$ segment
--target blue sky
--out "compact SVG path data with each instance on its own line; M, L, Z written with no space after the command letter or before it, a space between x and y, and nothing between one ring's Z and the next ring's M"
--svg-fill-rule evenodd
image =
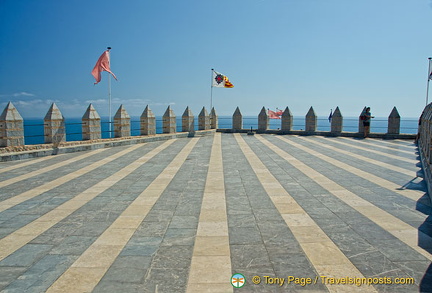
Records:
M213 88L213 104L219 115L231 115L238 105L244 115L258 115L262 107L285 109L287 105L295 116L304 116L312 105L319 116L327 116L330 110L338 106L344 116L357 116L366 105L371 106L373 115L386 117L395 105L402 117L418 117L425 106L428 60L432 53L431 21L432 17L432 0L256 0L210 1L203 0L164 1L131 0L124 1L102 0L79 0L69 1L47 0L0 0L0 106L2 110L8 101L12 101L24 117L43 117L52 102L56 102L66 118L82 116L89 103L93 103L101 116L108 115L108 76L104 71L101 83L95 86L91 71L95 63L107 46L111 46L111 69L118 76L118 81L112 80L113 113L123 103L131 116L139 116L147 104L158 117L171 105L176 115L181 116L188 105L197 116L204 105L208 109L210 105L211 67L227 75L235 87L231 89Z

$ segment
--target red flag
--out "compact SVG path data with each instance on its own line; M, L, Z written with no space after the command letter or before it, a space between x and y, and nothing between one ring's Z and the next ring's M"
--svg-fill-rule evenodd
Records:
M281 113L280 114L279 116L279 112L282 112L282 111L275 112L271 110L268 110L268 117L271 119L281 119L281 117L279 117L283 114Z
M109 50L106 50L100 57L96 63L96 64L91 73L93 73L92 74L96 80L95 84L99 83L101 80L101 71L105 71L109 72L117 81L117 79L115 75L110 69L110 61Z

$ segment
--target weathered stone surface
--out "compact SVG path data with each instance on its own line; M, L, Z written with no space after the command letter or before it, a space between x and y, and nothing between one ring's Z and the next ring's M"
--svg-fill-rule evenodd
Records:
M114 136L117 137L127 137L131 135L130 121L130 117L123 105L120 105L120 106L116 113L114 117Z
M24 132L23 119L13 104L9 102L0 116L0 146L4 147L15 146L19 146L24 145Z
M287 106L282 115L281 129L284 131L290 131L292 130L293 122L293 116L289 108Z
M339 107L337 107L333 113L331 120L331 131L333 134L338 135L342 132L343 128L343 117L340 111Z
M317 128L317 116L314 111L313 107L310 107L310 108L307 114L306 113L305 124L305 131L308 132L316 132Z
M269 127L269 119L267 111L265 108L266 107L263 107L260 112L258 116L258 131L264 131L268 129Z
M101 137L101 119L98 113L91 103L82 118L82 130L83 140L89 140L100 139Z
M394 107L388 118L388 129L387 133L390 134L399 134L400 132L400 116L396 107Z
M53 103L47 113L44 119L44 127L45 143L52 143L56 146L61 143L66 141L66 137L65 120L60 110L55 103Z
M171 108L169 105L166 111L163 116L163 133L175 133L176 131L176 117L172 109Z
M210 117L205 107L203 107L198 117L199 123L199 130L205 130L210 129Z
M156 133L156 120L155 116L149 106L147 105L140 118L140 134L143 135L155 135Z
M194 130L194 116L192 112L189 107L187 107L184 112L182 116L182 132L193 132Z
M218 127L218 117L214 107L213 107L210 113L210 121L211 129L217 129Z
M242 115L240 111L239 107L237 107L233 115L232 120L232 129L235 130L241 130L243 127L243 120Z

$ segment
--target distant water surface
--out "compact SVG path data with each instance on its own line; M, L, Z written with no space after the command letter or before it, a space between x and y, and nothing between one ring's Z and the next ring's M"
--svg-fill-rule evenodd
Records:
M24 123L25 140L25 144L40 144L44 143L44 123L43 119L26 119ZM67 141L77 141L82 140L82 129L81 118L66 118L66 137ZM411 118L401 119L401 133L416 134L418 127L418 119ZM381 118L377 117L372 120L371 127L371 132L386 133L387 131L388 118L383 117ZM358 132L358 117L349 117L343 119L343 131L350 132ZM243 116L243 129L258 128L258 123L257 116ZM326 117L318 117L317 124L317 130L322 131L330 131L331 125ZM140 117L131 117L131 135L134 136L140 135ZM219 128L232 128L232 116L219 116ZM305 129L305 117L300 116L293 119L293 130L301 130ZM101 128L102 126L102 138L109 138L109 125L107 117L102 117ZM269 129L281 129L281 120L275 119L270 119ZM162 133L162 117L156 117L156 133ZM178 132L182 131L181 117L177 117L176 122L176 127ZM198 130L198 120L195 116L195 129Z

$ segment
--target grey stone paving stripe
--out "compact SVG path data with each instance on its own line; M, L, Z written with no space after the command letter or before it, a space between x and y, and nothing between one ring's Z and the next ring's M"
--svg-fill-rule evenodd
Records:
M43 193L31 199L21 203L7 210L0 213L0 219L7 228L0 228L0 238L1 238L22 227L60 205L71 199L78 194L84 189L90 188L113 174L119 167L119 163L125 164L129 164L138 159L153 148L160 144L158 141L151 146L146 144L139 148L113 160L109 161L90 172L77 177L65 183ZM93 162L97 162L104 158L98 154L93 157L87 158L86 167ZM84 166L80 162L79 167L74 166L74 168L65 167L66 171L72 172ZM123 192L129 188L117 188L117 194ZM123 148L116 148L119 153ZM30 180L38 181L37 177ZM113 193L116 189L110 189ZM128 180L132 180L130 175ZM29 182L26 180L23 182Z
M416 152L418 149L417 145L411 140L404 141L398 140L388 140L372 139L368 139L366 144L364 146L372 147L378 150L382 149L387 152L399 154L403 155L405 157L410 158L416 155ZM350 141L342 139L339 141ZM352 139L356 141L358 139Z
M412 178L416 176L418 170L414 171L413 168L406 169L408 167L412 167L413 164L417 164L419 162L415 159L412 163L406 164L405 163L403 168L395 164L395 156L393 155L388 159L382 156L382 153L376 156L371 156L371 152L367 151L363 148L359 151L356 151L356 147L352 145L347 143L340 144L336 139L328 139L325 141L321 139L317 139L317 141L320 145L320 146L341 154L364 161L365 161L369 164L371 169L375 169L375 166L379 167L383 167L390 170L409 176ZM304 140L310 143L310 138L309 140Z
M19 229L0 240L0 261L4 259L11 254L62 220L87 203L101 193L119 181L125 176L133 171L150 158L175 141L173 140L166 142L149 153L145 155L139 160L121 169L114 174L90 188L84 191L72 199L64 203L58 207L45 214L29 224ZM124 151L136 149L136 145ZM121 151L118 155L122 153Z
M395 183L383 178L378 175L374 175L370 170L364 171L356 167L349 164L343 162L337 159L334 159L322 153L317 152L307 147L305 149L304 145L299 144L294 141L296 139L289 139L282 137L276 137L292 145L297 148L316 156L321 158L325 158L326 161L334 165L341 167L347 171L365 179L373 183L390 190L400 195L404 196L413 200L417 200L423 195L422 191L403 188L403 183L401 184Z
M21 161L15 161L6 163L0 162L0 173L3 173L11 171L17 169L25 167L28 167L35 164L39 165L41 164L42 165L44 161L49 161L47 162L55 161L55 162L63 160L63 158L59 158L59 156L51 156L47 157L39 158L25 160Z
M406 190L395 189L411 180L410 172L415 174L420 165L397 159L401 157L417 161L416 146L404 141L360 140L335 138L259 135L217 134L221 140L221 159L216 163L209 159L213 148L217 148L212 136L201 137L181 164L172 169L171 162L191 139L185 138L177 139L161 151L162 142L147 143L86 173L49 188L28 200L22 201L0 212L0 290L4 292L44 292L56 282L64 282L69 274L71 289L59 290L63 292L237 292L353 292L351 286L317 284L313 286L253 284L251 278L257 276L286 277L290 275L315 278L322 275L351 277L356 275L335 263L340 261L355 268L366 277L415 277L416 285L379 285L354 288L361 291L374 288L380 292L427 292L432 283L431 265L432 239L422 235L432 235L432 224L429 219L431 203L420 181L414 181L403 187L424 196L415 200L402 195ZM0 188L0 198L10 198L78 171L104 158L125 151L124 147L106 149L72 164L61 166L61 161L72 159L80 154L67 154L50 157L25 166L28 161L0 163L0 181L6 180L45 168L46 172ZM212 253L230 255L231 266L218 273L212 273L221 262L210 261ZM206 188L221 187L223 181L225 199L204 202ZM227 275L242 272L246 277L246 286L234 290ZM227 221L227 229L199 227L202 216L204 220ZM191 271L195 248L202 259L201 273ZM226 232L227 236L215 236L203 246L204 235ZM205 284L220 282L224 288L210 288ZM187 288L191 275L199 286ZM223 168L214 178L211 172L217 166ZM216 212L216 208L226 207L226 216ZM92 289L79 290L80 283ZM16 246L5 258L1 255ZM330 257L338 250L341 257ZM376 161L380 166L367 162ZM224 243L230 246L222 250Z
M202 137L194 148L173 179L161 195L159 199L134 234L131 239L120 254L118 259L135 256L139 257L146 261L145 265L140 268L141 272L134 282L127 284L127 288L131 286L140 288L140 292L156 292L156 284L158 292L185 292L193 248L193 244L196 234L206 176L207 172L210 153L213 137ZM118 291L119 284L113 280L113 273L119 269L115 267L111 273L111 268L95 289L95 292ZM176 257L180 259L175 263L172 259ZM116 260L112 266L116 266Z
M271 172L247 144L240 134L234 134L239 145L251 165L251 167L257 175L266 192L272 201L304 251L306 255L320 276L326 276L330 275L339 278L349 275L356 278L364 278L363 274L357 269L311 217L305 211L271 173ZM356 286L336 287L326 284L325 285L330 292L377 292L373 287L365 287L361 288ZM321 278L316 276L315 281ZM252 140L248 136L247 140Z
M61 292L73 290L84 291L92 291L108 270L148 213L178 171L197 142L198 138L192 138L186 146L155 180L140 194L101 236L81 255L63 275L58 278L46 292ZM156 148L153 156L157 154L161 149ZM178 252L171 257L179 256ZM137 163L138 165L143 163Z
M280 289L270 287L263 284L255 285L251 283L252 277L256 275L282 276L295 275L315 278L317 274L307 257L271 200L263 188L242 151L240 150L236 141L232 135L224 135L223 140L223 149L224 171L226 186L227 208L229 224L231 257L233 273L242 273L246 278L246 285L242 288L248 292L286 292L286 290L294 290L293 286L285 286ZM314 285L314 289L323 292L327 290L322 284Z
M98 153L105 151L105 149L100 149L102 150L97 150L93 153L85 153L77 156L46 167L30 172L28 172L25 174L8 179L0 182L0 188L4 187L11 184L18 182L25 179L29 179L29 178L42 175L47 172L60 168L72 163L76 163L76 162L97 154Z
M319 177L308 167L306 168L302 167L302 171L309 176L313 176L315 182L319 183L333 194L358 211L378 225L385 231L389 232L405 244L393 240L394 238L386 238L374 240L372 237L367 240L375 246L381 247L380 251L395 263L408 260L425 262L432 259L431 254L423 249L425 248L418 246L415 235L419 234L421 239L425 239L425 243L432 243L432 238L417 230L418 229L411 228L406 224L382 210L363 201L353 194L346 190L340 189L334 181L332 184L324 182L329 181L323 177ZM357 233L368 235L375 227L365 224L358 226L353 226ZM386 233L377 231L376 237L383 237ZM296 168L301 167L304 163L297 162ZM393 246L398 250L393 254L391 253ZM404 244L408 245L410 248L414 249L417 253L409 249ZM356 224L352 221L350 225ZM430 245L425 249L430 249ZM284 159L288 160L289 156ZM262 142L265 139L261 138Z
M229 282L232 277L226 205L226 196L223 167L221 133L216 133L214 139L211 151L208 171L205 184L196 236L194 244L192 257L187 285L187 293L214 292L233 292L233 288ZM203 278L203 271L205 271L210 278Z
M4 211L8 209L35 197L39 195L63 184L71 180L79 177L94 170L99 167L141 147L143 145L135 145L96 162L89 165L85 167L53 180L29 190L2 201L0 201L0 212Z
M334 139L333 142L340 145L344 145L348 146L352 149L357 150L364 153L365 150L367 154L373 154L378 155L375 157L384 157L381 159L386 159L396 162L394 163L399 163L400 161L404 162L408 164L414 164L418 162L418 154L416 153L418 149L415 145L409 150L401 150L392 148L385 145L379 145L379 147L375 147L375 145L365 144L358 144L356 140ZM369 149L366 151L365 148Z
M186 140L181 140L159 153L145 164L140 167L113 186L119 190L107 190L63 220L30 242L27 246L31 244L38 244L51 245L53 248L48 252L51 254L61 256L53 260L61 260L61 264L55 266L48 272L49 276L48 280L39 286L41 292L43 292L62 274L70 267L73 263L114 221L129 205L162 171L167 166L186 143ZM7 288L9 291L15 288L22 293L22 288L34 287L30 283L33 279L27 276L33 272L33 266L40 267L39 263L42 262L47 265L44 261L45 258L52 259L47 255L38 261L33 257L34 265L18 279L10 284ZM161 143L155 143L147 144L146 148L152 150ZM13 254L18 259L23 259L22 249ZM129 164L127 160L123 163ZM1 265L4 261L0 263L0 270Z

